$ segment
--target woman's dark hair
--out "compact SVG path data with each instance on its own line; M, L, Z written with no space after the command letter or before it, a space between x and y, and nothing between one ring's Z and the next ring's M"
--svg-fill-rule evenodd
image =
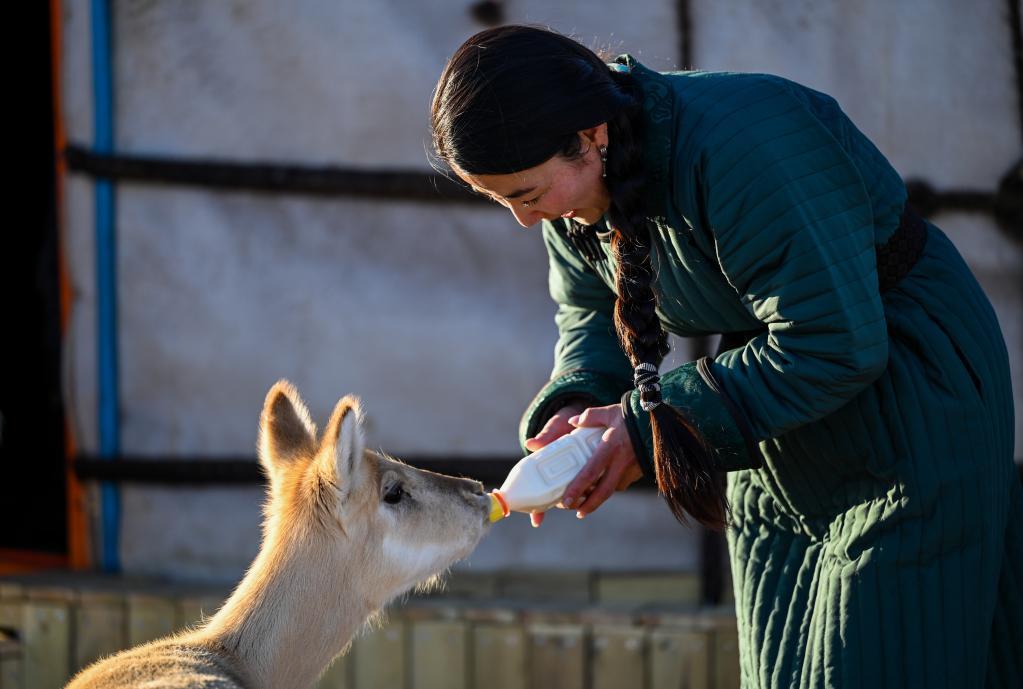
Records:
M435 89L430 113L435 154L453 168L472 174L507 174L539 165L557 154L571 159L580 153L580 131L607 122L608 128L606 183L611 200L609 215L613 227L612 248L617 258L615 322L621 345L634 367L644 362L658 366L669 349L667 336L656 314L649 228L641 199L645 179L642 158L643 125L641 96L629 73L613 70L595 53L571 39L543 28L511 25L481 31L464 42L448 62ZM687 513L706 526L721 528L728 509L722 487L715 475L709 451L691 422L678 410L663 402L651 412L655 472L659 489L676 518L685 523Z

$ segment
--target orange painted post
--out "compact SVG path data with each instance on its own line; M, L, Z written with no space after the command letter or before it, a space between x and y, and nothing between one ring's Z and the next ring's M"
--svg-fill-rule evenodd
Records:
M73 296L68 272L63 240L64 182L67 168L63 156L66 143L66 135L63 122L61 93L63 48L62 33L63 3L59 0L50 0L51 62L55 165L54 183L56 220L58 239L58 280L60 299L60 325L62 336L67 332ZM67 492L67 543L69 564L74 569L88 569L91 564L86 506L87 496L74 471L74 458L77 452L77 447L72 424L67 420L73 411L65 406L64 436L65 440L65 469Z

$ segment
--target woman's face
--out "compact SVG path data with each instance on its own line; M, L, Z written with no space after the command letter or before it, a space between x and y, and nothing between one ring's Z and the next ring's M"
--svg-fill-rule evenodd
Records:
M598 148L607 144L607 128L605 123L591 129L578 132L581 139L581 157L571 160L557 155L534 167L513 173L493 175L470 175L456 169L456 173L476 191L493 199L511 210L517 221L524 227L529 227L541 220L569 217L589 226L599 221L610 206L610 198L602 176L603 167Z

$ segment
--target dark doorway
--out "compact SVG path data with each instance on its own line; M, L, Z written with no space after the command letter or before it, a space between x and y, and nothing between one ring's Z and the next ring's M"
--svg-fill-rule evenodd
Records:
M2 292L4 305L0 397L0 549L64 555L67 551L64 425L60 369L60 299L54 153L55 139L51 60L50 2L31 2L21 7L19 30L28 33L28 40L22 41L13 81L21 83L10 96L8 113L14 113L13 126L9 133L16 158L8 161L10 192L7 198L3 244Z

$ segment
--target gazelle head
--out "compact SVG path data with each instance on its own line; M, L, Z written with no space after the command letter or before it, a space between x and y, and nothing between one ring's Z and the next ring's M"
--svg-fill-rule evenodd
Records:
M373 608L445 569L471 552L488 528L489 501L479 482L424 471L365 449L359 400L349 395L338 402L320 440L307 410L292 385L281 380L268 392L260 420L259 459L269 479L269 498L265 507L264 550L279 551L306 561L302 566L344 572L346 588L359 594L361 604Z

